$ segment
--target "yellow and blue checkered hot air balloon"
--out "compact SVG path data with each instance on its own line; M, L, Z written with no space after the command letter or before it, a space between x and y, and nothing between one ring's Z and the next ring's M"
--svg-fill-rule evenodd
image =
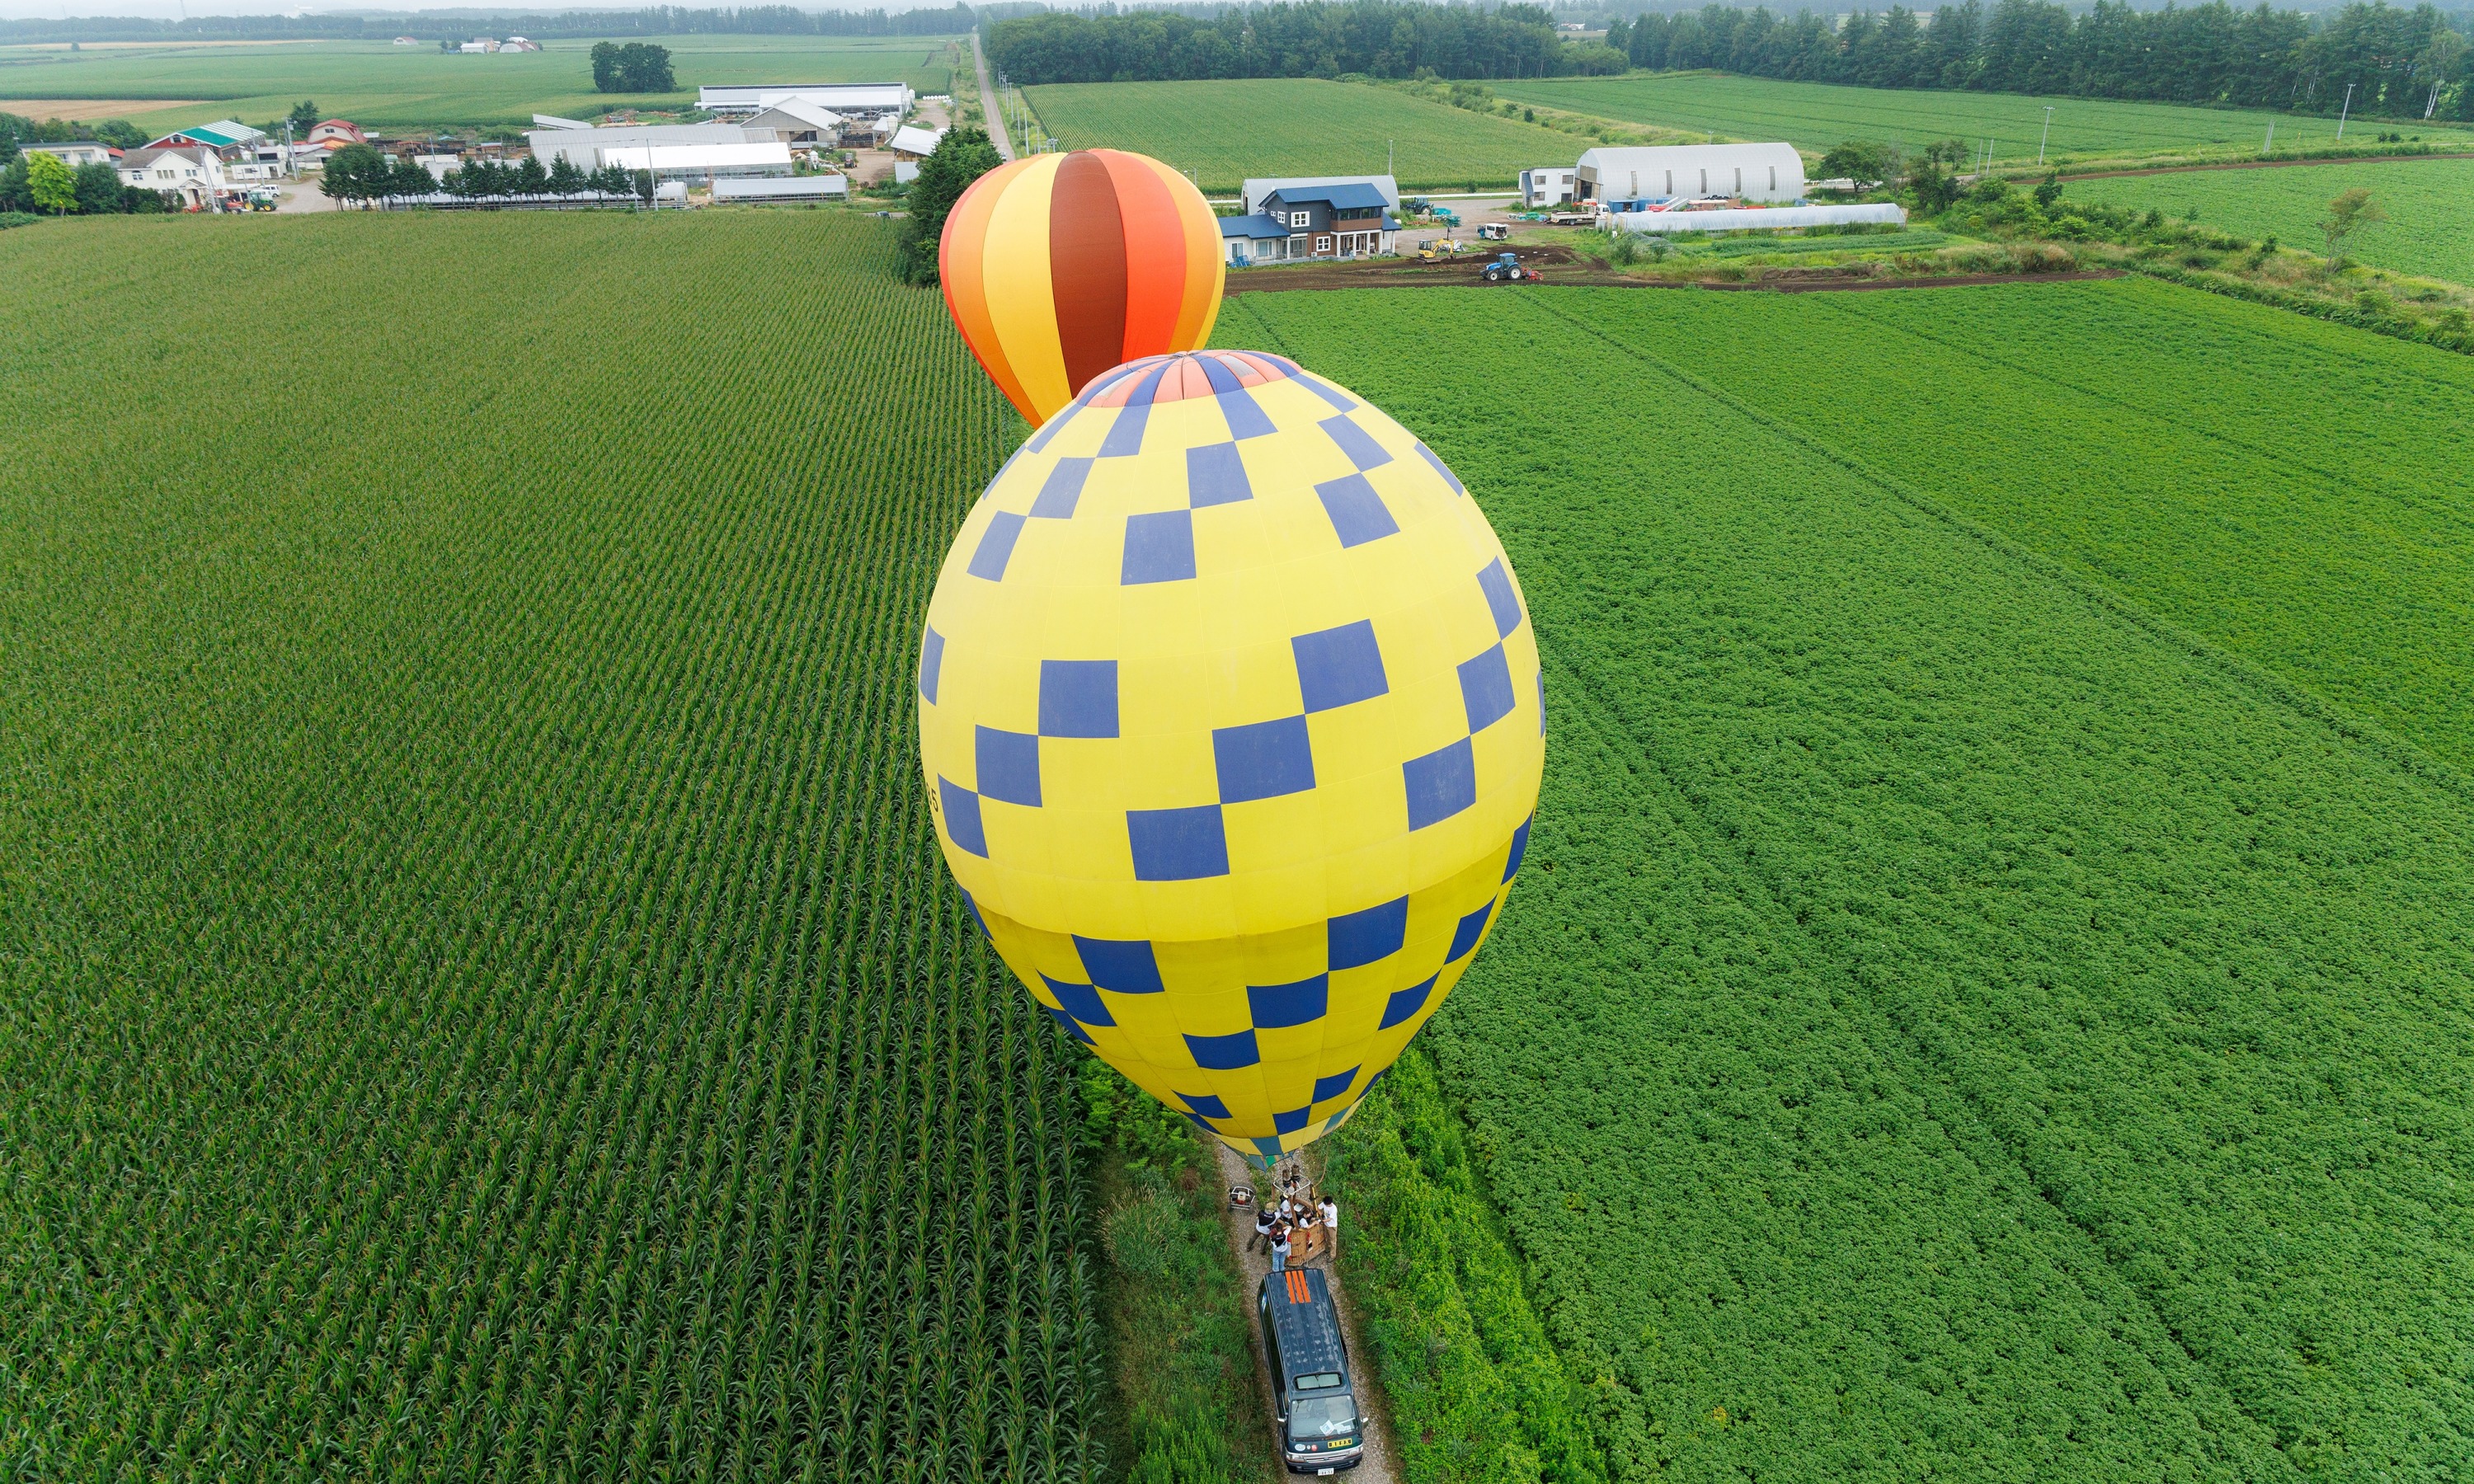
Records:
M1259 1162L1302 1146L1338 1125L1467 969L1519 867L1540 782L1545 728L1536 641L1505 553L1476 503L1433 451L1378 410L1276 355L1207 350L1138 359L1096 378L1008 462L964 522L934 588L918 673L922 761L946 859L997 949L1060 1026L1153 1096Z

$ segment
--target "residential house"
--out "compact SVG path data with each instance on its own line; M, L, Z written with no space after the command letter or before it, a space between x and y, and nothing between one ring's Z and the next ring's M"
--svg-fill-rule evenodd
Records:
M318 123L309 130L303 143L313 146L323 146L331 141L341 144L367 143L368 139L361 128L350 121L339 119L329 119Z
M1244 215L1221 219L1221 231L1233 266L1251 262L1388 254L1395 251L1400 224L1373 177L1334 181L1281 184L1253 200L1254 210Z
M230 119L182 129L148 142L150 149L202 147L211 151L218 156L222 176L229 182L270 181L284 178L290 170L290 156L283 142L258 130Z
M29 153L44 153L54 156L73 169L90 163L110 163L122 153L99 141L24 143L22 150Z
M185 205L195 208L208 206L230 187L221 158L215 151L199 143L169 146L151 146L127 152L118 163L120 178L126 185L178 194Z

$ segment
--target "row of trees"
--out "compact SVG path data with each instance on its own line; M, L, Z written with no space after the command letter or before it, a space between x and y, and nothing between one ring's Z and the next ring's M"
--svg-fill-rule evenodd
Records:
M1612 24L1608 40L1637 66L1653 69L1718 68L1747 75L1903 88L1953 88L2337 111L2351 84L2353 112L2415 119L2433 110L2474 119L2474 46L2435 8L2355 2L2316 23L2310 14L2260 6L2241 12L2223 1L2141 12L2122 0L2102 0L2077 15L2053 0L1967 0L1929 12L1928 24L1904 6L1850 16L1843 25L1807 12L1790 18L1713 3L1696 13L1650 14Z
M1536 77L1618 70L1715 68L1747 75L1901 88L1954 88L2337 111L2351 85L2354 112L2407 119L2437 113L2474 120L2474 48L2458 26L2428 3L2409 8L2358 0L2324 17L2267 6L2239 11L2225 0L2142 12L2126 0L2101 0L2080 14L2052 0L1970 0L1919 13L1903 5L1846 17L1802 12L1791 17L1714 3L1698 12L1613 20L1605 45L1563 41L1545 9L1518 4L1489 10L1392 0L1306 0L1193 13L1174 10L1051 12L1002 21L989 29L990 55L1014 82L1026 84L1360 74L1396 79L1427 72L1448 79Z
M0 211L39 213L52 215L87 214L160 213L171 208L163 193L125 185L111 164L97 161L72 168L54 154L25 151L0 169Z
M598 92L637 94L665 93L677 90L668 49L651 43L601 41L591 48L591 58L595 87Z
M580 171L562 156L546 170L532 156L512 165L484 160L471 162L438 179L410 158L390 159L371 146L354 144L337 152L326 164L321 189L329 198L344 202L381 203L440 193L469 199L597 196L652 200L655 181L650 171L629 171L614 164L589 173Z
M1320 76L1352 73L1401 79L1424 70L1454 79L1551 76L1574 69L1549 12L1536 5L1513 4L1492 10L1397 0L1306 0L1229 9L1205 16L1160 10L1039 13L998 22L986 34L991 60L1016 84Z
M640 11L576 10L529 14L471 10L386 14L382 12L208 16L179 20L124 16L0 20L0 44L93 40L230 37L388 39L409 34L424 40L460 40L478 34L525 36L533 38L709 34L778 34L918 36L953 35L969 31L977 20L970 6L889 12L884 9L808 11L783 4L739 9L647 8Z

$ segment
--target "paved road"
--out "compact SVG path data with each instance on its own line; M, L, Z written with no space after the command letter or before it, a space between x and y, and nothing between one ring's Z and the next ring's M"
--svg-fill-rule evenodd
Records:
M1397 1484L1400 1476L1389 1440L1389 1422L1371 1373L1371 1354L1365 1346L1359 1323L1326 1248L1309 1265L1323 1267L1341 1315L1357 1395L1365 1415L1367 1444L1363 1463L1341 1477L1352 1484ZM1252 1234L1252 1215L1231 1212L1228 1217L1228 1232L1243 1281L1249 1335L1257 1336L1257 1376L1261 1376L1259 1339L1254 1313L1255 1295L1271 1265L1268 1252L1247 1250ZM1235 1153L1221 1145L1218 1150L1224 1185L1245 1183L1277 1197L1274 1179L1249 1168ZM1346 1239L1349 1208L1344 1193L1334 1195L1341 1207L1343 1241ZM1265 1416L1274 1416L1268 1379L1260 1379ZM1309 1180L1320 1174L1309 1165Z
M978 83L985 124L1001 158L1011 161L1015 156L1007 130L1000 117L1000 108L979 32L975 27L972 36Z

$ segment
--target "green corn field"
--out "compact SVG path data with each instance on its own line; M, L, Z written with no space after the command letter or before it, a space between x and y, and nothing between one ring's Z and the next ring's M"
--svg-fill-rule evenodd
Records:
M892 282L885 223L802 213L531 216L51 223L0 246L0 1473L11 1479L1087 1479L1099 1349L1070 1066L984 945L938 863L916 775L910 681L928 588L950 533L1005 451L1008 416L951 328L939 297Z

